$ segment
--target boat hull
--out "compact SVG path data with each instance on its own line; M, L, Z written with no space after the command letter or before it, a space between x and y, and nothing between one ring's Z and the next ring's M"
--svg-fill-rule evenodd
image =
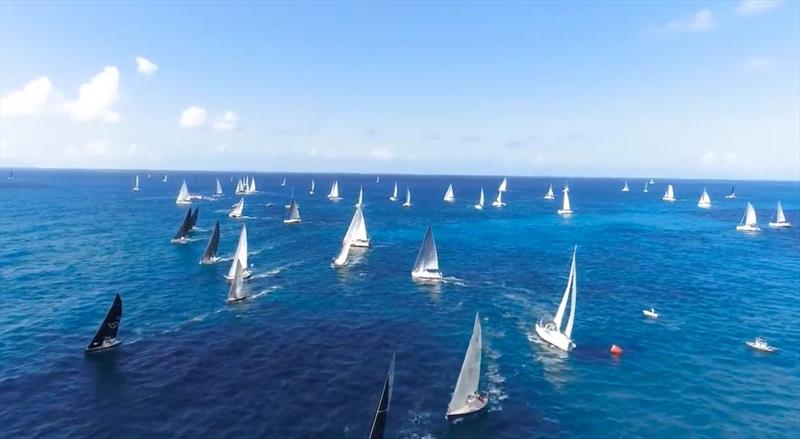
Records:
M705 209L709 209L711 206L711 204L709 203L699 203L698 202L697 207Z
M747 340L746 345L752 349L759 352L772 353L777 351L777 348L775 348L771 346L765 346L757 344L752 341L748 341Z
M787 222L770 222L768 225L773 228L788 228L792 227L791 223Z
M562 333L547 329L546 325L545 325L540 322L535 325L535 330L538 336L549 344L564 351L570 351L576 346L575 343Z
M555 196L549 196L548 195L544 196L544 199L547 200L554 200L555 198Z
M662 197L662 200L664 201L673 202L677 200L674 198Z
M648 310L643 310L642 312L645 317L649 319L654 319L652 320L658 319L658 317L659 315Z
M370 240L354 240L350 243L352 247L357 247L366 248L370 247Z
M453 412L446 413L446 419L453 421L454 420L474 414L483 411L488 405L489 400L488 395L481 394L481 398L475 398L471 401L465 406Z
M301 223L301 220L299 219L287 219L283 220L284 225L285 224L297 224Z
M107 344L103 344L97 347L93 348L91 348L87 346L85 349L85 353L96 353L112 349L122 343L122 341L118 340L113 340L111 343Z
M189 238L180 238L178 239L173 239L169 242L172 244L181 245L189 244L190 240Z
M211 257L213 258L201 259L200 264L203 265L209 265L216 264L221 259L218 257Z
M736 227L736 230L742 232L757 232L761 230L760 228L756 226L746 225L740 225Z
M421 281L441 281L443 278L441 271L426 271L422 270L420 271L412 271L411 275L413 279Z
M483 206L481 205L476 205L473 207L477 210L483 210Z
M397 200L397 198L395 197L390 197L389 200L393 202L396 202Z
M503 203L499 203L495 201L495 202L492 203L493 208L494 207L503 207L507 204Z
M571 210L566 210L560 209L556 212L560 215L572 215L573 213L573 211Z

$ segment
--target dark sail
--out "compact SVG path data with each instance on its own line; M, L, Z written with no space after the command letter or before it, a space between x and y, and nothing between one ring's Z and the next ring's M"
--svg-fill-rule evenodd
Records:
M116 343L116 339L122 315L122 303L120 295L116 294L114 301L101 325L98 329L94 337L86 348L87 351L99 350L111 347Z
M178 240L187 236L189 231L191 228L192 209L190 207L186 214L183 221L180 226L173 239Z
M299 209L298 208L296 202L294 198L291 198L290 206L288 210L287 216L285 219L289 221L299 221L300 219Z
M196 225L198 219L199 213L199 207L197 207L194 212L191 216L191 222L188 230L192 230Z
M382 439L384 432L388 413L390 405L391 396L393 387L395 362L395 355L393 354L388 373L387 374L376 411L372 423L368 437L370 439Z
M217 221L213 232L208 244L202 257L201 261L210 261L216 257L219 242L220 234L220 230L219 221Z

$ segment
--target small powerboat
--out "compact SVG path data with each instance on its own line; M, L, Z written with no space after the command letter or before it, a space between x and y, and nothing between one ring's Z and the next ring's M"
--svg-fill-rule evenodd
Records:
M756 337L754 340L748 341L747 340L746 345L755 350L762 352L772 353L778 350L776 347L770 346L765 338L760 337Z
M643 315L648 318L653 320L658 319L659 315L651 306L650 310L646 309L642 311Z

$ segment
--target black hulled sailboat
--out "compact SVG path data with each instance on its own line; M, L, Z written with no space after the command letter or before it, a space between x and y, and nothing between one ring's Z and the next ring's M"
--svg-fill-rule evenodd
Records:
M380 398L369 432L368 439L382 439L385 429L393 387L395 363L395 356L393 353L392 357L387 375L383 386Z
M200 262L202 264L211 264L215 263L220 259L217 255L217 251L219 243L220 235L220 230L219 221L217 221L211 237L204 252Z
M191 229L192 214L192 210L193 209L189 208L179 228L174 237L171 241L171 243L176 244L185 244L189 242L189 238L188 236Z
M116 339L122 315L122 303L120 295L116 294L114 301L105 318L91 341L84 350L87 352L95 352L105 350L114 347L122 342Z

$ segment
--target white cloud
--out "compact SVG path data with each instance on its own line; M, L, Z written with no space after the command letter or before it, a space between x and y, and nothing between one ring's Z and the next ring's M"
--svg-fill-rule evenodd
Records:
M662 26L657 31L658 34L668 34L686 32L702 32L709 31L714 28L715 24L713 15L709 9L703 9L698 11L690 17L673 20Z
M710 165L714 164L716 160L716 156L713 150L707 150L701 157L701 163L705 165Z
M107 66L101 72L96 75L88 82L81 85L79 91L77 100L65 103L63 109L72 116L75 120L82 121L92 121L98 119L102 119L108 122L117 122L120 117L118 113L111 109L118 97L120 75L117 67L111 66Z
M158 69L158 65L147 59L143 57L136 57L137 72L144 75L149 76L155 73Z
M0 114L31 114L36 113L43 109L49 98L53 89L50 79L46 76L42 76L25 84L22 89L10 93L0 98Z
M376 148L370 151L370 155L377 160L390 160L395 157L391 150L387 147L379 147L381 148Z
M223 116L219 118L214 122L213 127L216 130L232 130L237 127L238 119L238 114L233 111L226 111Z
M783 0L744 0L739 3L736 10L737 14L745 16L751 16L763 13L779 7L783 2Z
M69 156L87 158L93 158L107 156L109 153L112 145L109 139L103 139L99 140L93 141L78 147L67 147L64 152Z
M754 57L749 59L745 62L743 66L745 70L752 71L761 71L770 70L775 64L774 60L768 57Z
M195 106L191 106L182 112L179 124L183 128L192 128L201 127L205 125L207 117L207 113L205 109L200 107Z

